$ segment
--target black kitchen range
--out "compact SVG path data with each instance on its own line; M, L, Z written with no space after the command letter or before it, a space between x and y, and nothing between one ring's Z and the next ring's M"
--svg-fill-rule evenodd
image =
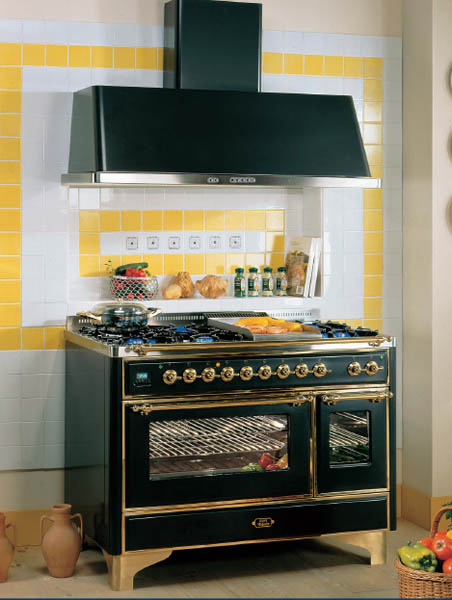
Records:
M373 565L385 560L385 532L395 528L395 340L371 330L330 322L312 322L302 330L279 335L259 335L235 324L240 319L261 319L266 313L198 313L160 314L152 310L143 322L141 314L138 323L110 321L95 314L67 318L66 447L65 501L83 514L88 537L102 548L108 564L112 589L132 589L134 573L169 556L173 550L343 534L343 540L369 549ZM301 322L302 313L275 311L270 315Z

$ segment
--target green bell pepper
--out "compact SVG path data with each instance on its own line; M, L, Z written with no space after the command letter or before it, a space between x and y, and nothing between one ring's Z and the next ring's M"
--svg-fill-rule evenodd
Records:
M416 570L420 570L430 572L435 572L437 567L438 562L433 551L419 543L412 544L410 541L408 544L398 549L397 552L400 559L403 564L408 567Z

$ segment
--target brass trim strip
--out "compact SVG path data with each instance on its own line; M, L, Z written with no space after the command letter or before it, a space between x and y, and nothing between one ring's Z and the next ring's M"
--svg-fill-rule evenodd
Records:
M320 398L321 402L329 406L334 405L338 402L344 401L366 400L377 403L383 401L383 400L392 398L393 393L389 391L385 393L368 393L356 394L356 395L344 393L345 394L320 394Z

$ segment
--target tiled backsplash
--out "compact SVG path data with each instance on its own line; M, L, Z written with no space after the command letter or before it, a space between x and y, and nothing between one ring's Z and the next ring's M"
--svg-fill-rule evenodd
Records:
M323 298L305 301L287 299L288 304L304 303L321 307L323 317L347 319L354 325L364 323L398 336L398 360L401 367L401 267L402 263L401 178L401 39L393 38L272 31L263 32L263 91L272 92L352 94L373 176L382 177L382 190L324 190L323 214L314 216L312 207L323 205L306 200L308 193L268 190L153 189L141 190L68 190L59 186L60 173L67 171L72 91L94 84L161 86L163 33L162 27L40 21L0 21L0 339L2 388L0 392L0 469L62 467L64 403L62 335L65 316L107 297L107 278L103 276L105 259L110 256L114 264L137 255L146 259L163 286L171 273L183 268L198 276L212 271L230 278L235 265L283 265L284 251L292 234L319 235L317 227L323 222L324 253ZM192 310L193 303L168 300L165 308ZM126 250L126 237L138 237L139 251ZM223 299L223 307L242 308L242 301ZM241 248L230 246L230 236L240 237ZM401 443L401 417L399 409L397 442ZM193 237L199 238L200 249L189 246ZM149 247L149 237L157 238L158 248ZM196 298L196 307L202 309L208 301ZM263 308L261 297L255 301L255 308ZM400 383L397 403L401 406Z

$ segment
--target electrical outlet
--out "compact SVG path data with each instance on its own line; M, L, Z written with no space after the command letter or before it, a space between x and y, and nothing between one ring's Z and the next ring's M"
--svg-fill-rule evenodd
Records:
M199 250L201 247L201 238L198 236L190 236L189 239L189 249L194 250Z
M181 240L180 236L170 236L168 239L168 249L180 249L181 245Z
M156 236L148 236L147 239L147 248L151 250L155 250L159 248L159 238Z
M221 249L221 237L219 236L210 236L209 239L209 247L210 249L219 250Z
M241 236L239 235L234 235L229 237L229 247L232 249L240 249L242 246Z
M132 236L126 238L126 249L129 250L134 250L138 249L138 237L134 236Z

